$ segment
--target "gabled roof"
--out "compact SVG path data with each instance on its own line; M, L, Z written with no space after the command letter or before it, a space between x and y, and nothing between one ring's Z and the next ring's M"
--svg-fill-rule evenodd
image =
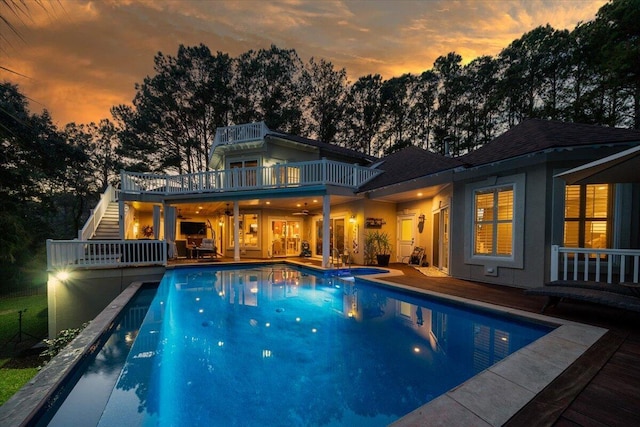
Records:
M529 119L522 122L478 149L460 157L458 159L472 166L477 166L556 148L603 145L630 142L640 142L640 130L618 128L536 119Z
M403 149L383 158L377 169L385 171L362 186L359 191L367 191L388 186L448 170L465 165L462 161L454 158L442 156L414 146L410 146Z
M318 148L321 155L324 153L331 153L334 155L342 156L348 158L360 160L362 164L369 164L379 159L378 158L362 153L358 151L336 145L317 140L315 140L283 132L270 130L266 135L266 137L274 137L285 140Z

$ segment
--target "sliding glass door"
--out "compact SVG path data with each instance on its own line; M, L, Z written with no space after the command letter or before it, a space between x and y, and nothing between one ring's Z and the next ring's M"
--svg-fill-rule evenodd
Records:
M300 255L301 249L301 241L302 225L301 221L292 220L271 219L271 234L270 238L271 242L271 256L276 257L296 256Z

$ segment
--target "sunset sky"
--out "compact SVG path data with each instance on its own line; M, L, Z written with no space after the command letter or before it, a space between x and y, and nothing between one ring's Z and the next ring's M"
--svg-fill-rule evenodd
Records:
M32 0L27 0L32 17L19 20L8 14L0 2L0 14L13 20L20 36L11 33L6 26L0 26L0 65L21 75L0 70L0 79L18 84L22 92L31 99L31 110L36 113L48 108L55 124L61 127L70 122L85 123L111 117L109 109L117 104L130 104L135 92L134 85L153 73L153 58L155 54L175 55L180 44L191 46L203 43L213 52L220 51L234 57L251 49L268 48L272 43L281 48L293 48L305 63L311 57L328 59L338 68L346 68L350 82L365 74L380 73L385 79L407 72L418 73L431 68L437 57L454 51L462 56L465 63L481 55L496 55L512 41L537 26L548 24L557 29L573 29L577 23L592 20L606 0L360 0L215 1L211 0L43 0L46 12Z

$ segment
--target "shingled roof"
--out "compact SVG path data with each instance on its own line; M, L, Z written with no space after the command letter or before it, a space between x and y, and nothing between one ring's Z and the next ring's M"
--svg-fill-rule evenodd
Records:
M460 157L458 159L472 166L476 166L490 163L556 148L612 144L630 142L640 142L640 130L618 128L536 119L527 119L478 149Z
M319 149L321 156L323 152L333 153L335 155L341 156L352 159L359 159L364 164L369 164L378 160L378 158L373 156L367 155L358 151L332 144L299 136L278 131L270 131L265 135L268 136L275 137L286 140L315 147Z
M362 186L359 190L361 192L380 188L448 170L465 165L460 160L436 154L414 146L410 146L383 158L380 165L376 168L385 171L376 177Z

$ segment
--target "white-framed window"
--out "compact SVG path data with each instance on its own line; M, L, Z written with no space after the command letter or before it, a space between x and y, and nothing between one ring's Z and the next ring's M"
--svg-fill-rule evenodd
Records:
M474 255L504 256L511 257L513 253L514 205L514 184L486 189L479 189L474 191L474 244L473 251Z
M259 162L255 158L250 160L245 160L229 161L229 185L232 187L255 187L258 183L258 170ZM239 174L238 169L244 171Z
M566 185L565 191L564 246L572 247L601 248L611 247L611 234L613 187L607 184L590 184L586 185Z
M465 190L466 205L470 208L465 210L465 263L516 268L524 268L524 237L525 187L526 177L524 173L502 177L490 177L482 181L467 184Z

